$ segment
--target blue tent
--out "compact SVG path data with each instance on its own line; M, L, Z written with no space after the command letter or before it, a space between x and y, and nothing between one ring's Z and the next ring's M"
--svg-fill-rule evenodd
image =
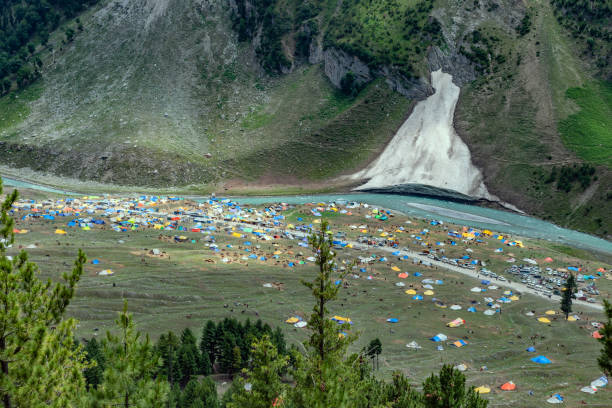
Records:
M422 276L422 273L419 272L415 272L414 275L416 277Z
M442 285L443 283L443 281L441 280L436 280L435 283L437 285Z
M528 352L534 352L536 351L534 347L532 346L529 347L525 350Z
M387 322L392 323L397 323L398 321L398 319L396 318L389 318L388 317Z
M337 280L333 283L336 285L340 285L342 281L338 279L339 280Z
M414 300L423 300L423 296L421 295L416 295L411 298Z
M392 255L396 256L400 255L400 251L396 251L392 252Z
M47 220L53 220L56 218L50 215L45 215L47 214L43 215L43 218Z
M91 262L91 264L96 265L100 263L101 262L97 259L93 259Z
M468 312L472 312L473 313L477 312L476 308L472 307L471 307L467 309Z
M483 280L482 279L481 284L485 285L489 285L490 283L490 281L488 280Z
M257 255L253 254L252 254L247 258L253 259L257 259Z
M360 268L360 272L365 273L366 272L366 268Z
M532 361L539 364L551 364L551 361L547 358L543 356L538 356L531 359L531 361Z
M429 339L432 341L437 342L445 341L437 335Z

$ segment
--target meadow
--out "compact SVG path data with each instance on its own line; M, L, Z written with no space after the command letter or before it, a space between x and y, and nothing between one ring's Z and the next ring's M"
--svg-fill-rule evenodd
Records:
M467 365L466 375L470 385L491 387L491 406L538 407L553 393L562 393L568 406L577 406L583 401L592 406L609 406L610 390L603 387L596 395L582 394L579 389L601 375L595 361L601 347L591 336L591 322L602 318L602 313L589 308L574 306L581 320L568 322L560 315L558 302L523 294L518 301L502 305L502 312L487 317L484 297L502 297L503 288L475 294L469 289L478 285L481 279L413 263L373 248L369 252L346 248L338 251L339 265L346 265L358 256L377 255L377 260L344 280L338 300L331 305L330 314L348 317L353 321L352 330L361 335L351 350L357 352L375 338L380 338L383 347L378 374L386 378L395 370L404 371L416 385L445 363ZM208 235L202 233L148 228L117 232L105 226L94 226L90 231L65 226L69 219L59 217L54 220L32 219L18 220L16 228L29 230L26 234L18 235L15 247L27 248L32 260L40 265L43 277L58 279L71 265L79 247L86 251L89 261L68 314L79 319L78 338L91 338L113 329L113 321L126 298L139 330L155 338L170 330L177 332L188 326L198 334L206 321L231 317L263 321L282 328L289 343L299 343L307 337L309 331L284 323L292 315L307 318L313 303L308 291L299 281L314 278L316 267L305 259L311 255L309 249L297 245L297 240L277 239L267 241L236 237L219 227L214 234L219 251L215 252L205 245ZM500 274L507 265L506 257L542 259L548 255L554 259L552 267L580 265L587 274L602 266L609 271L611 267L582 252L573 252L538 241L522 238L525 248L504 246L504 253L494 253L500 243L490 237L477 246L462 241L444 247L448 257L461 256L469 246L471 258L485 260L488 268ZM327 211L322 216L330 221L334 232L341 231L353 240L360 232L350 226L364 226L375 236L404 227L404 232L394 234L402 246L417 250L425 241L431 243L448 239L446 228L461 231L461 226L431 226L429 221L396 215L383 222L373 218L369 209L352 209L353 215ZM285 223L316 223L309 206L284 210ZM435 294L417 302L404 292L411 288L422 294L424 278L443 280L443 284L434 286ZM603 277L596 283L604 297L609 297L612 281ZM548 310L557 311L549 325L536 321ZM544 355L553 362L549 365L538 365L529 360L536 355ZM518 387L516 392L500 391L499 386L512 380ZM467 320L462 327L450 328L445 324L458 317ZM449 342L435 343L428 339L439 333L447 334ZM449 343L459 338L469 343L457 349ZM415 351L405 346L415 340L422 348ZM407 273L407 278L401 280L393 266ZM112 276L99 276L99 272L106 269L114 271ZM425 228L430 229L421 240L414 239ZM54 234L57 228L65 228L66 235ZM242 259L249 254L257 254L259 259ZM535 346L537 353L525 352L528 346ZM476 314L465 311L470 306L476 306ZM397 324L387 323L387 318L398 318ZM185 236L185 242L176 242L177 235ZM451 310L449 305L460 305L462 310ZM160 256L150 253L155 248L161 251ZM435 349L442 343L444 351Z

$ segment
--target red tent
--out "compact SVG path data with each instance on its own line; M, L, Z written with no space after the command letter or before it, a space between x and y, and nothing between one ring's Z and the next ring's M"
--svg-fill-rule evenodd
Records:
M511 391L516 390L516 386L512 381L508 381L510 382L507 382L501 386L501 389L505 391Z

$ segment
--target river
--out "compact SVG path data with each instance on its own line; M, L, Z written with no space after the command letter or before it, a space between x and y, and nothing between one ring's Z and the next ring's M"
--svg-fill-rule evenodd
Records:
M416 217L433 219L481 228L487 228L497 232L514 234L526 237L539 238L588 250L592 250L612 255L612 242L580 232L559 227L551 223L532 217L515 213L438 199L406 195L363 193L353 193L349 194L326 194L291 196L238 197L232 199L240 203L256 205L277 202L284 202L290 204L301 204L313 202L330 202L339 200L360 202L401 212ZM25 188L59 194L79 195L77 193L65 191L24 181L3 177L4 185L20 188Z

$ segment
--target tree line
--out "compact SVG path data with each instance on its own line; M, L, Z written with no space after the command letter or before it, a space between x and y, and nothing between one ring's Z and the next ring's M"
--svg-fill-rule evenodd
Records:
M377 378L367 359L377 359L383 348L376 338L361 352L349 353L349 348L358 337L347 324L338 325L330 319L329 304L337 300L341 286L335 282L346 274L338 269L326 221L321 223L321 229L310 236L310 244L319 270L313 280L301 282L311 291L314 306L308 320L309 337L302 344L287 346L281 331L263 323L228 319L206 322L198 339L191 329L184 329L179 336L171 331L161 336L156 344L137 330L125 303L115 322L115 330L99 341L95 338L80 343L73 338L77 320L64 316L83 272L86 256L79 250L73 269L63 274L61 282L41 281L38 277L38 266L29 260L26 250L10 257L6 252L14 243L14 222L9 213L18 195L14 190L0 205L0 344L0 400L3 407L95 407L258 408L280 407L291 408L334 407L371 408L485 408L488 403L472 387L467 388L464 374L448 365L424 380L421 392L401 373L394 373L390 382ZM612 375L612 306L604 301L607 321L601 331L603 349L598 362L605 374ZM221 373L234 377L229 389L220 399L212 376ZM568 294L574 288L569 281Z

